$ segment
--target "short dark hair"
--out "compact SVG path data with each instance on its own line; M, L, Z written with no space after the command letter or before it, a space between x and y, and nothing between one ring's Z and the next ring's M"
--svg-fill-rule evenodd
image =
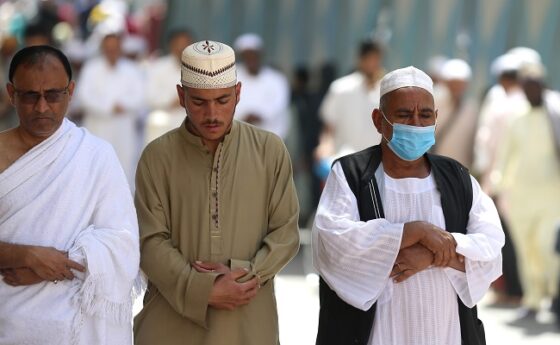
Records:
M67 74L69 80L72 80L72 71L70 63L67 57L59 49L46 45L39 45L37 46L32 46L23 48L16 53L10 62L9 71L9 81L13 84L13 78L17 68L21 65L34 65L39 63L47 56L52 56L58 59L62 64Z
M363 57L371 53L380 54L382 54L383 50L381 44L371 39L365 39L360 42L359 46L359 50L358 52L360 57Z

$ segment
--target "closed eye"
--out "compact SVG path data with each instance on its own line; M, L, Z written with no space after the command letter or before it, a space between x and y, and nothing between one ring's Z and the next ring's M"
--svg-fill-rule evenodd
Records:
M229 96L225 97L221 97L217 99L218 103L224 105L228 103L230 98Z

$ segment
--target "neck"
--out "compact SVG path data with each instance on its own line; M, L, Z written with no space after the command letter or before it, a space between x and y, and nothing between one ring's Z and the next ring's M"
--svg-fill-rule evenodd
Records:
M23 130L21 126L20 126L16 128L16 136L22 147L26 152L43 141L48 138L48 136L44 137L38 137L29 135L26 131Z
M209 150L212 154L213 155L214 155L216 151L218 146L219 146L220 141L208 141L204 139L202 139L202 140L204 144Z
M391 178L408 178L412 177L417 178L423 178L428 176L430 172L430 168L426 158L424 156L414 161L405 161L400 158L388 147L386 143L381 143L383 169Z
M106 59L108 65L112 68L114 68L116 65L118 61L118 59Z
M222 140L224 139L222 138L219 140L208 140L202 137L200 134L192 124L187 117L186 126L187 130L191 133L200 138L203 144L207 147L209 151L213 154L216 152L217 148Z
M371 88L375 87L377 80L377 75L374 73L367 74L365 73L361 73L364 75L365 79L366 87L371 89Z

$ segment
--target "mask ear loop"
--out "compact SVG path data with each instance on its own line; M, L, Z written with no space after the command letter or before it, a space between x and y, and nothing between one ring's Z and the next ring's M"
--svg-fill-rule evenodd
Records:
M380 108L379 110L383 117L386 122L392 127L394 127L394 126L386 117L384 113ZM383 138L384 139L385 139L388 144L391 141L387 139L383 133L381 133Z
M388 120L384 113L380 108L379 110L380 112L387 123L392 127L394 127L392 123Z

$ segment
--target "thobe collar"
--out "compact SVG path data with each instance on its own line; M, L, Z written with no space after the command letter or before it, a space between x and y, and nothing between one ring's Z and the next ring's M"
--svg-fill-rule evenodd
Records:
M187 121L189 121L188 117L186 117L182 124L179 130L183 138L190 144L202 150L209 150L204 144L201 137L194 134L190 132L187 128ZM221 144L224 145L231 141L232 135L239 131L239 121L233 119L230 131L224 137Z

